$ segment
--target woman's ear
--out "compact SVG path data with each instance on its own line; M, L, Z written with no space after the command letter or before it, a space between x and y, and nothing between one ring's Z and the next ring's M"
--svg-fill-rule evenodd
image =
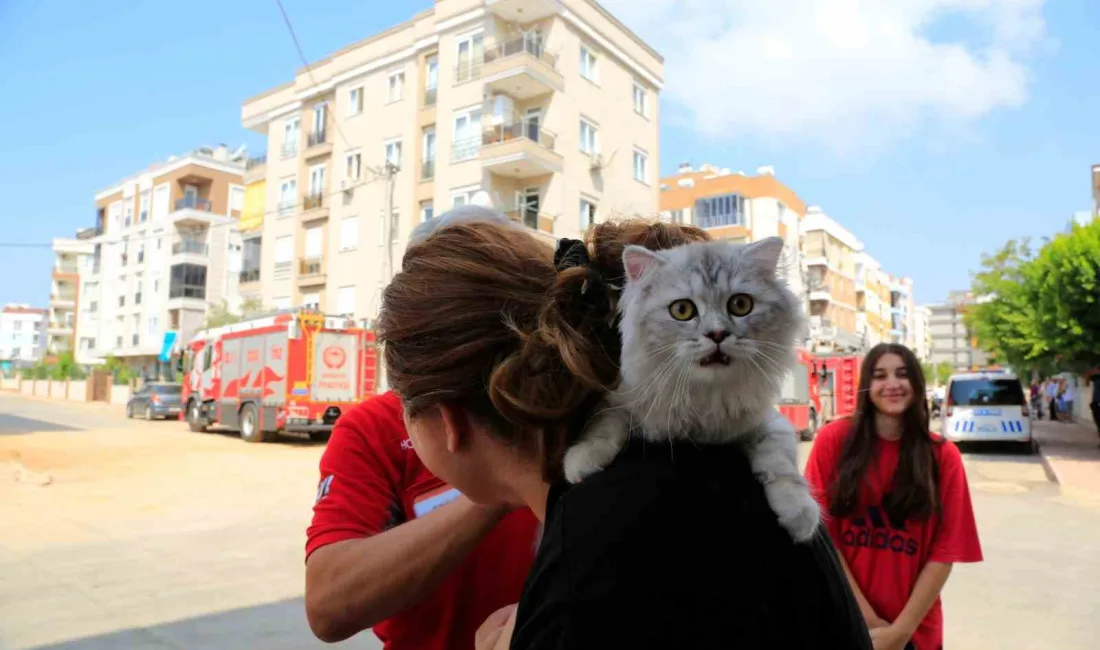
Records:
M455 453L468 443L469 429L465 411L458 407L445 403L438 404L441 424L446 438L446 447L449 453Z

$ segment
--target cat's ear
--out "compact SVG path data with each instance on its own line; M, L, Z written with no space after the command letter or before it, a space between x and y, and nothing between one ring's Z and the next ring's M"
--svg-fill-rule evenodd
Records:
M633 245L624 246L623 257L623 264L628 281L633 282L638 280L654 267L665 263L665 259L660 255L641 246Z
M756 263L758 267L766 269L770 272L777 269L784 246L784 242L782 238L776 236L772 236L747 245L743 251L743 255L748 259Z

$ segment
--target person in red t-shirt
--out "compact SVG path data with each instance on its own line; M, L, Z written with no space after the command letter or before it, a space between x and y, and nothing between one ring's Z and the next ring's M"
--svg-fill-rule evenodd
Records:
M806 469L806 478L819 496L826 518L826 526L837 547L877 650L940 650L943 646L943 616L939 596L955 562L981 562L982 556L964 467L957 446L930 432L923 373L915 355L903 345L884 343L872 348L862 363L856 416L825 425L817 435Z
M340 416L319 465L321 477L306 546L306 613L312 630L323 642L341 641L371 626L387 650L473 650L476 630L493 612L519 599L535 550L539 524L530 510L477 505L435 477L421 463L406 432L400 398L391 391L355 406Z

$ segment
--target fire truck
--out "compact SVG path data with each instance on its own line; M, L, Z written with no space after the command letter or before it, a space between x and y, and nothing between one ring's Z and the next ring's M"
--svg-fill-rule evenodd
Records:
M815 360L819 377L821 408L820 412L823 423L852 416L856 412L858 401L858 390L862 357L858 355L818 355Z
M180 362L184 370L181 416L193 431L204 431L215 424L239 431L242 438L249 442L263 442L283 432L308 434L312 439L325 440L342 411L375 393L377 364L374 333L348 318L327 316L307 308L275 313L216 328L199 331L187 345Z
M815 358L808 350L797 349L797 365L792 373L788 374L782 388L778 409L790 422L803 440L812 440L818 427L821 412L820 385Z

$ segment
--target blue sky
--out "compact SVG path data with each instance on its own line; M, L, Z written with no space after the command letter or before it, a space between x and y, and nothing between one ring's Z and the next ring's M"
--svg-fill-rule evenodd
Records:
M889 271L914 277L918 302L938 301L951 289L966 287L981 254L1011 237L1047 235L1063 228L1072 212L1090 207L1089 166L1099 161L1100 47L1095 37L1100 4L1089 0L863 0L836 0L826 15L813 0L774 0L765 8L737 0L607 0L603 4L651 41L666 58L666 90L662 99L661 172L672 173L681 160L753 171L760 165L774 165L778 178L852 230ZM98 2L0 2L0 124L9 125L0 150L1 242L33 245L0 249L0 300L46 305L52 256L48 247L34 247L94 223L94 192L154 162L204 144L247 144L252 151L264 151L263 139L239 126L240 103L247 97L290 79L299 62L274 0L165 2L105 0ZM310 61L407 18L431 2L325 1L283 0Z

